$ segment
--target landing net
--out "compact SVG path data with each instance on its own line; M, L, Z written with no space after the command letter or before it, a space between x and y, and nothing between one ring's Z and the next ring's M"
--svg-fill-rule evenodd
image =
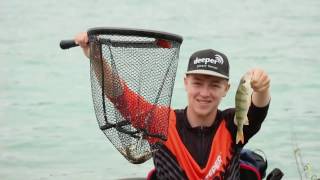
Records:
M100 128L118 151L132 163L142 163L151 158L152 154L163 141L167 138L169 111L178 62L179 50L182 40L181 36L162 32L144 30L109 28L95 28L88 31L89 40L91 52L90 59L91 84L94 107L97 120Z

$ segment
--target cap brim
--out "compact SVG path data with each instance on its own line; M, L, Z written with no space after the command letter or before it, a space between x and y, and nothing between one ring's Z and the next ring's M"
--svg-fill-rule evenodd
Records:
M194 70L186 72L187 76L189 74L197 74L206 75L218 77L223 78L228 80L229 78L229 77L219 73L213 71L203 70Z

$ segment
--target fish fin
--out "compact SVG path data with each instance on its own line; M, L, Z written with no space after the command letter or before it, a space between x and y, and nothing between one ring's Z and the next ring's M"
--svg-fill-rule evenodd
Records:
M244 125L249 125L249 121L247 116L244 121Z
M237 131L236 142L237 145L240 141L243 145L244 143L244 138L243 131Z
M236 118L236 114L234 117L234 124L237 125L238 125Z

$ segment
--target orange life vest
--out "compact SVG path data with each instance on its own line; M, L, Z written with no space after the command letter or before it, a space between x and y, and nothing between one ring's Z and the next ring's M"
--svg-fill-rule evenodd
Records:
M169 125L168 135L168 139L165 143L166 147L173 153L177 160L181 168L183 169L190 180L207 179L212 179L215 177L222 177L222 173L225 172L225 168L226 168L231 157L231 151L232 137L226 126L226 121L222 120L215 134L211 147L211 151L206 165L202 170L189 152L183 143L176 129L176 117L170 118ZM171 113L170 116L176 116Z

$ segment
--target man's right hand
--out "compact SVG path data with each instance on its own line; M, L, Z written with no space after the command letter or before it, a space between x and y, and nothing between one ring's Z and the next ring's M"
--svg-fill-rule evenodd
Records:
M87 32L82 32L78 34L77 34L74 39L76 44L78 44L82 49L86 57L90 58L90 50Z

